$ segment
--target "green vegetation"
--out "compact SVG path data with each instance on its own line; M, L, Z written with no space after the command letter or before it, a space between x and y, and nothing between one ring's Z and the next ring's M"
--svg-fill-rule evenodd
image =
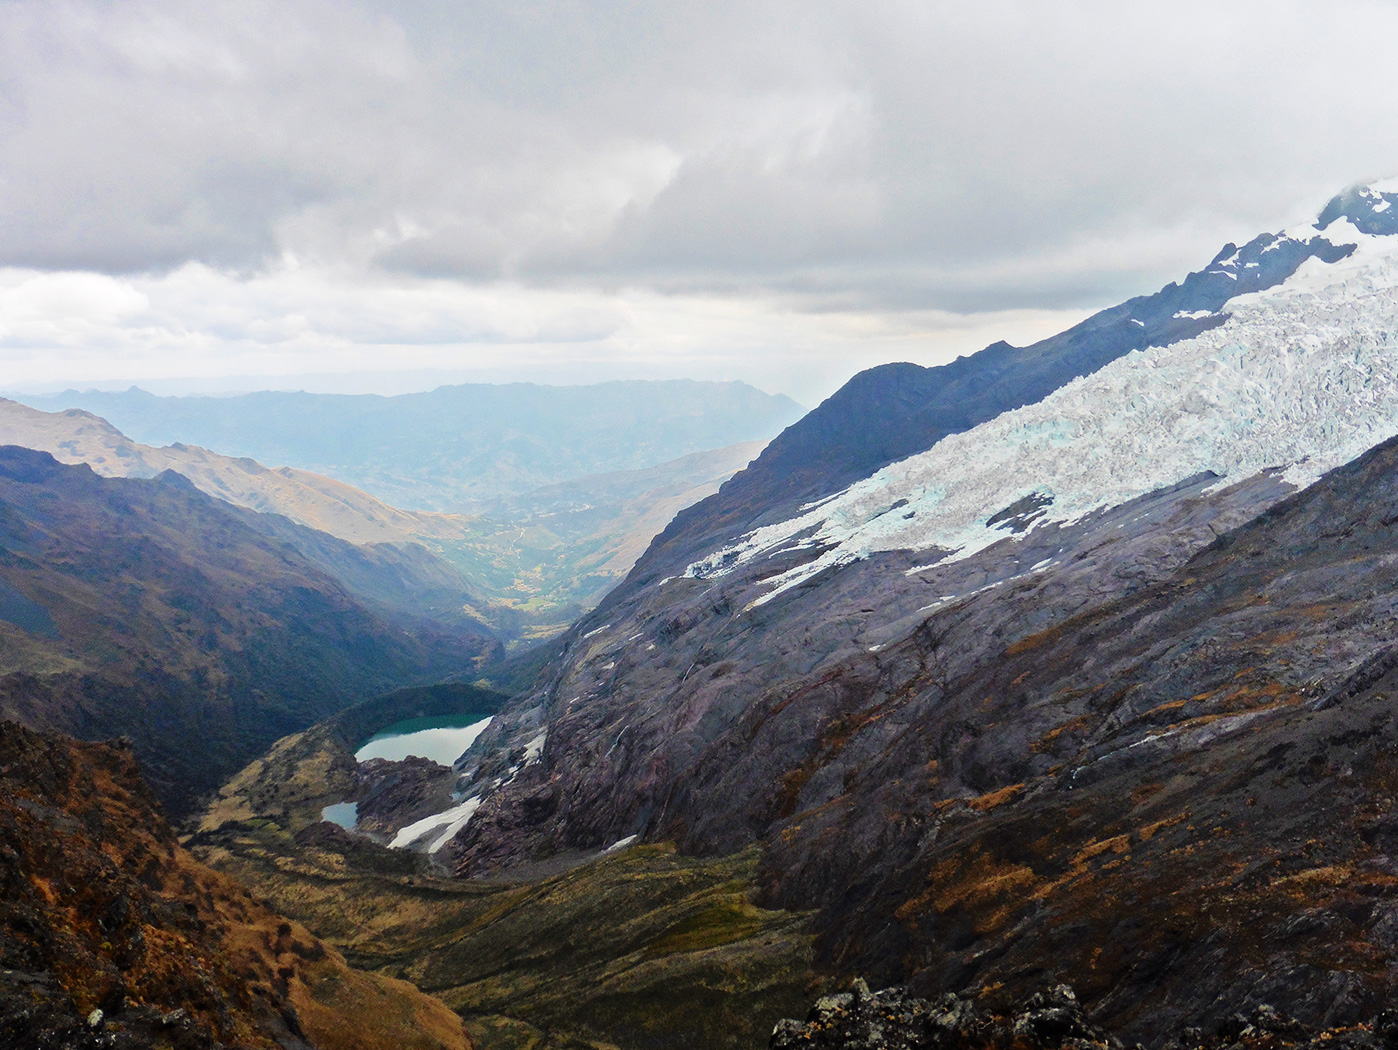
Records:
M778 1017L801 1015L818 992L808 915L765 910L752 903L759 856L755 849L724 858L686 858L667 845L638 846L599 856L570 858L571 867L528 878L468 882L434 875L425 857L384 848L319 821L319 807L342 798L352 764L329 724L285 740L228 784L187 845L208 864L239 879L336 948L357 968L408 980L456 1009L483 1050L545 1050L761 1047Z
M803 1014L817 989L806 916L757 908L750 901L757 851L709 861L682 857L669 846L635 847L547 878L518 882L469 882L373 870L375 860L362 843L342 852L334 840L302 847L273 825L247 826L196 838L195 851L215 867L236 876L340 950L354 967L409 980L459 1012L483 1050L567 1050L584 1047L760 1047L779 1017Z

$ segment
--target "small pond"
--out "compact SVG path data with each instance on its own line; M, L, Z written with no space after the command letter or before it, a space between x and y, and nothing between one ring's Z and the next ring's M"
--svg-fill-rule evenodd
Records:
M321 816L322 820L336 824L347 830L353 830L357 822L357 802L344 802L324 807Z
M356 761L363 762L376 757L399 762L410 756L419 756L449 767L491 723L490 716L482 719L477 715L441 716L407 719L393 724L378 732L355 753Z

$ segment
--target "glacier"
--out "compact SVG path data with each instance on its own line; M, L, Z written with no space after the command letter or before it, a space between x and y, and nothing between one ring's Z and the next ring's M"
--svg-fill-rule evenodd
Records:
M1013 410L882 469L785 521L766 526L688 566L684 576L709 580L785 550L814 550L818 557L765 580L755 606L827 570L886 550L937 551L937 561L964 558L999 541L1015 542L1003 511L1028 498L1035 509L1027 528L1068 522L1210 471L1223 486L1270 469L1298 489L1398 432L1398 235L1364 232L1373 222L1335 217L1320 232L1331 244L1356 246L1353 254L1335 263L1310 258L1283 284L1228 300L1226 322L1193 338L1129 353L1087 376L1072 381L1037 403ZM1371 187L1352 192L1378 216L1388 208L1388 196ZM1314 237L1318 224L1280 236Z

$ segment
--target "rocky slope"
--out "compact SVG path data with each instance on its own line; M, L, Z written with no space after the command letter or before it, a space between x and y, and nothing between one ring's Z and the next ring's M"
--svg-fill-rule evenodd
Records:
M1386 696L1397 585L1388 563L1398 516L1398 450L1391 442L1345 462L1398 430L1391 333L1398 328L1397 193L1386 187L1349 195L1328 208L1324 228L1270 236L1221 255L1194 286L1259 287L1278 256L1282 282L1232 299L1207 328L1161 346L1144 345L1024 407L999 415L802 509L782 493L724 524L724 495L660 538L623 587L570 634L536 690L504 711L467 757L457 795L480 802L448 851L461 875L496 874L637 835L713 856L761 843L763 904L818 909L820 964L925 991L998 987L1017 995L1052 977L1073 983L1098 1024L1149 1040L1186 1023L1211 1024L1254 999L1281 1000L1307 1025L1361 1021L1392 995L1394 873L1386 836L1394 728ZM1188 321L1198 301L1178 299L1159 308ZM1150 327L1139 302L1124 317L1130 328Z
M1121 1041L1088 1019L1071 987L1062 984L1033 994L1017 1002L973 1000L948 993L930 1001L910 995L906 989L895 987L872 993L862 979L855 980L851 991L822 997L814 1005L803 1023L787 1018L777 1024L770 1041L770 1050L928 1050L957 1047L967 1050L1056 1050L1121 1049ZM1298 1047L1325 1047L1379 1050L1398 1042L1398 1018L1388 1011L1357 1025L1328 1028L1308 1027L1265 1003L1232 1016L1208 1033L1193 1025L1176 1032L1169 1044L1185 1050L1221 1050L1225 1047L1276 1050Z
M341 1050L467 1050L473 1046L453 1012L404 982L351 969L334 949L256 899L240 884L203 866L180 846L140 777L128 745L84 744L0 722L0 1044L18 1050L56 1047L190 1050L223 1046Z
M448 631L436 622L395 617L364 601L281 536L261 517L209 498L173 472L148 480L100 478L85 466L65 467L42 452L0 447L0 713L29 725L99 739L129 733L160 797L178 814L280 736L391 687L475 671L479 659L499 653L498 642L476 629ZM353 562L359 549L302 529L300 539Z

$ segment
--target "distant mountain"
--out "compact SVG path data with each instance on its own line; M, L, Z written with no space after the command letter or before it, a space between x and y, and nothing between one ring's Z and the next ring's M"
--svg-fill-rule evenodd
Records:
M389 587L392 574L362 549L281 519L258 514L210 498L173 471L151 479L101 478L86 466L63 466L44 453L9 446L0 449L0 714L39 729L55 729L91 740L129 734L157 792L177 815L279 737L388 688L475 673L480 660L499 653L499 641L469 622L453 628L436 619L403 615L369 593Z
M564 637L533 691L505 708L466 756L456 798L479 801L468 823L439 852L464 876L527 869L636 836L712 856L761 845L761 903L819 910L819 962L837 972L911 983L918 993L990 988L1023 995L1044 979L1071 981L1092 1017L1132 1038L1151 1038L1179 1024L1216 1023L1257 1001L1281 1002L1310 1025L1359 1022L1398 994L1391 753L1398 745L1392 702L1398 581L1391 568L1398 517L1398 184L1351 191L1326 207L1321 225L1227 247L1200 273L1022 352L1000 345L939 372L895 366L860 377L781 437L716 495L679 515L622 584Z
M69 391L53 397L19 397L22 402L47 411L80 408L100 415L136 441L159 446L180 442L315 472L346 482L397 506L414 510L471 513L487 502L589 475L649 468L692 453L767 439L801 415L802 408L785 396L766 394L745 384L681 380L551 387L528 384L447 386L430 392L389 397L267 392L228 397L157 397L135 388L122 393Z
M484 504L477 515L461 515L401 510L340 481L290 467L268 468L252 459L228 457L182 442L158 448L134 442L105 420L79 408L48 413L0 398L0 442L47 451L64 464L86 463L104 477L154 477L168 469L182 474L208 495L270 515L279 515L354 545L330 544L303 529L281 528L270 518L260 519L257 528L280 529L281 536L364 597L403 612L436 617L451 625L471 617L512 639L541 637L562 631L624 577L648 544L677 511L709 495L762 450L760 441L700 452L644 469L583 477Z
M333 478L287 467L272 469L252 459L228 456L179 441L160 448L138 443L103 418L78 408L49 413L0 397L0 443L46 451L65 464L86 463L104 477L152 478L169 469L182 474L208 495L257 511L282 515L355 544L399 543L430 530L435 516L401 510Z

